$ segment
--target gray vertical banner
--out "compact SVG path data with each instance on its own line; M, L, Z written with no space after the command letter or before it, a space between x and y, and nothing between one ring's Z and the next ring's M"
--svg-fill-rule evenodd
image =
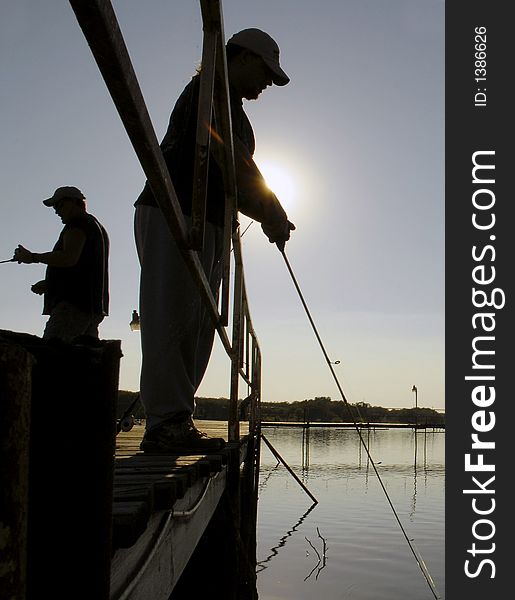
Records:
M513 427L515 418L513 384L515 373L513 290L515 250L515 230L512 215L515 202L514 108L511 93L515 55L513 23L508 14L510 3L502 0L446 0L446 426L446 600L496 599L511 595L511 585L515 504L510 490L513 479Z

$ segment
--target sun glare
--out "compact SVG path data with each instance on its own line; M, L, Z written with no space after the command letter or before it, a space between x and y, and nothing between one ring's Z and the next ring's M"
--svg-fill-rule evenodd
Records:
M296 193L296 187L293 179L287 170L279 163L265 160L259 162L258 166L265 179L267 185L276 195L287 212L292 208L295 203Z

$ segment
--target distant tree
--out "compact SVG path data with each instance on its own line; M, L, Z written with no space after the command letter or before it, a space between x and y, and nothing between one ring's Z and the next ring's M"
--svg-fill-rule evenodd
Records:
M334 401L329 397L314 397L316 398L290 402L261 402L261 417L262 421L317 422L344 422L361 421L375 423L391 423L396 422L413 424L417 423L421 424L428 423L436 426L445 424L445 416L430 408L413 408L393 409L380 406L374 406L365 402L359 402L355 404L349 404L342 401ZM211 420L228 420L229 400L225 398L197 397L196 402L195 418ZM117 411L118 419L139 392L119 391ZM141 402L137 402L132 414L137 418L145 418L144 411Z

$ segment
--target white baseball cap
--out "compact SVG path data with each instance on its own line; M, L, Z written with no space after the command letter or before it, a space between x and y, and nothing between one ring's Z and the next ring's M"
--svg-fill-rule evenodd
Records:
M254 28L247 28L235 34L228 40L227 45L236 45L249 50L262 58L271 71L273 83L279 86L283 86L289 83L290 79L280 66L279 61L279 46L272 37L260 29Z

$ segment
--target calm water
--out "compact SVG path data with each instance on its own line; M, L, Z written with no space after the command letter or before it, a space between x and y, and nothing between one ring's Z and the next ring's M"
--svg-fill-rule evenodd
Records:
M258 523L258 588L260 600L434 600L433 595L406 541L354 430L313 428L310 432L308 457L301 429L266 428L263 433L318 500L316 507L282 465L277 466L277 461L266 446L262 445ZM362 434L369 444L370 452L408 536L425 562L441 598L444 594L444 434L390 429Z

